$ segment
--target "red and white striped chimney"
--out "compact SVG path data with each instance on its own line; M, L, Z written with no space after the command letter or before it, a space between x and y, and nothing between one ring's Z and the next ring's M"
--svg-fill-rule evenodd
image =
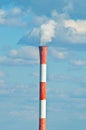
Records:
M39 93L40 97L40 101L39 104L40 102L39 107L40 105L39 110L39 130L46 130L46 63L47 59L46 61L47 54L47 50L49 48L46 46L41 46L39 47L40 59L40 95Z

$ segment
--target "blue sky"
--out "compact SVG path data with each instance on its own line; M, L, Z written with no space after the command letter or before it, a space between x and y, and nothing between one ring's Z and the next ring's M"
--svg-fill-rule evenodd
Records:
M46 0L23 0L1 0L0 3L0 130L22 130L27 129L38 130L38 124L39 118L38 114L39 108L39 52L38 45L48 45L47 66L47 130L63 130L82 130L80 129L86 130L86 13L85 15L86 9L86 0L52 0L54 1Z

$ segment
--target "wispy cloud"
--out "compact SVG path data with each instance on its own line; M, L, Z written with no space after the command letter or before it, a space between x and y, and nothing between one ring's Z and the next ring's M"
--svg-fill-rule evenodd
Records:
M49 50L52 55L53 56L58 59L63 59L67 58L68 54L68 51L66 49L62 48L58 48L50 47Z
M32 72L32 76L37 77L39 77L39 73L38 72L34 72L33 74Z
M23 8L23 10L31 9L35 14L40 15L44 15L44 14L48 16L49 14L50 16L51 10L56 9L57 12L64 12L68 13L72 12L72 16L78 16L76 17L86 18L85 15L85 9L86 1L84 0L82 1L84 2L80 1L76 0L77 1L71 0L59 0L61 1L57 0L53 1L48 0L46 1L42 1L38 0L37 2L33 0L27 1L29 0L23 0L25 1L19 0L14 0L16 1L12 0L1 0L0 3L0 7L4 7L8 5L15 5L19 7ZM58 2L58 8L57 6L56 2L57 4Z
M74 94L77 96L82 96L83 98L83 94L85 97L86 93L86 89L85 88L77 87L79 88L75 88L75 90Z
M40 18L38 17L38 21L39 25L37 25L37 27L33 27L32 31L30 33L26 34L26 36L21 38L19 42L21 44L28 44L29 46L29 43L35 46L38 42L41 43L53 43L51 44L47 44L49 45L53 45L51 46L57 45L58 42L63 43L61 42L65 43L65 42L69 44L69 43L76 44L76 43L79 44L86 43L86 28L85 30L86 26L86 20L82 19L84 20L76 19L78 20L71 19L69 15L65 13L59 13L55 10L53 10L51 14L51 17L50 18L45 16L45 17L40 16ZM34 35L34 29L36 33L37 30L37 35ZM32 39L33 39L34 38L35 43L34 45ZM39 18L40 19L41 19L40 21L42 22L39 22ZM37 21L37 16L36 18L36 23ZM35 26L35 24L33 25Z
M0 89L0 93L1 97L2 95L6 96L5 95L9 96L9 95L13 94L14 90L15 89L11 89L3 88L4 89Z
M24 12L20 9L22 8L16 7L15 7L11 10L11 14L14 15L19 15Z
M14 8L8 10L2 9L0 9L0 25L5 25L14 26L18 26L23 27L27 25L27 24L23 19L25 15L23 11L21 11L23 10L18 7L14 7ZM26 13L27 15L27 10ZM22 15L23 13L23 17ZM21 16L22 16L22 17L21 18Z
M71 61L72 64L78 66L85 66L86 65L86 61L84 60L78 59L80 60L77 60Z
M82 32L82 34L85 33L86 33L86 20L70 20L72 19L65 21L65 27L71 28L75 30L76 32L81 34Z
M22 65L37 64L38 62L38 49L36 47L28 46L30 47L26 46L24 47L19 48L21 49L15 50L11 50L9 51L7 56L4 56L0 57L0 64L3 65Z
M73 20L69 19L71 20L65 20L64 25L65 29L67 29L67 33L66 31L67 35L67 40L70 42L75 43L79 43L77 44L82 43L86 43L86 36L85 38L86 34L86 28L85 30L86 26L86 20L75 20L77 21Z
M60 3L59 0L57 0L59 8L57 8L56 2L57 1L52 1L50 2L49 0L45 1L42 1L38 0L37 2L33 0L29 1L27 0L21 1L23 0L14 0L16 1L12 0L5 0L3 1L1 0L0 5L1 6L3 6L11 4L12 5L13 4L22 8L25 10L29 8L31 8L33 12L34 12L39 15L44 14L48 14L46 15L50 14L51 10L56 8L57 10L61 10L59 9L62 8L64 6L65 2L62 0L60 0Z
M0 80L0 96L7 95L8 96L12 94L13 94L15 89L11 87L10 86L4 79L2 80Z
M8 66L13 65L11 66L20 65L20 66L24 65L37 64L39 62L35 60L27 60L20 58L13 58L15 59L6 57L1 57L0 60L0 65L7 65Z
M2 87L6 86L6 84L4 80L0 80L0 87Z
M2 71L0 71L0 77L4 77L5 75L6 74Z
M38 112L37 107L33 106L33 104L30 104L30 106L28 105L22 105L20 110L17 110L17 109L9 112L9 115L15 118L27 120L36 120L38 117Z
M37 47L29 46L25 46L23 47L22 47L17 50L12 50L9 52L9 56L20 58L31 59L38 59L39 53L38 48Z
M72 1L68 0L65 0L66 4L63 9L63 12L67 13L67 14L73 10L74 4L73 6L73 1L71 0Z

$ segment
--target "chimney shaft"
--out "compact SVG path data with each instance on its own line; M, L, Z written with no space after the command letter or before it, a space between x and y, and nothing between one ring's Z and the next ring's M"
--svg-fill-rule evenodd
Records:
M47 51L48 47L46 46L41 46L39 47L40 61L40 95L39 93L40 97L39 95L40 100L39 105L39 130L46 130L46 63L47 59L46 61L47 53Z

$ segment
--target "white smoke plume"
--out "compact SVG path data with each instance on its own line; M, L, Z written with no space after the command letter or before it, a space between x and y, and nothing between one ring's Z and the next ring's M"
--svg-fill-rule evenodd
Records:
M31 31L21 38L19 42L17 43L20 44L24 44L34 46L44 45L48 43L50 43L50 45L48 46L56 45L60 43L63 44L71 43L72 44L86 44L86 20L84 19L80 20L80 19L75 20L70 18L70 16L69 16L65 13L58 13L58 12L54 10L51 15L51 19L47 17L47 18L43 16L42 18L42 16L38 17L38 23L36 27L33 27L33 29L31 29ZM36 20L37 22L37 18L36 16ZM51 44L54 43L56 44Z
M40 36L41 34L40 40L41 44L45 44L51 42L52 40L55 36L55 29L57 24L56 23L54 20L50 20L46 23L41 25L40 30Z

